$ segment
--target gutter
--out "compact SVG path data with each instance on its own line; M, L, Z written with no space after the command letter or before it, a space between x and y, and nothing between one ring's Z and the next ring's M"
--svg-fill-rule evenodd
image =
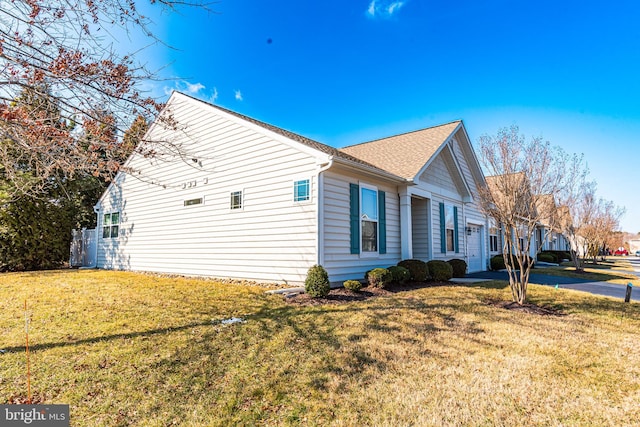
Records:
M316 175L317 179L316 180L318 188L316 206L317 228L316 249L317 265L323 265L324 261L324 205L323 201L324 195L324 175L323 173L332 167L334 162L333 156L328 156L328 163L319 164Z
M373 166L357 162L342 158L335 158L331 157L335 163L338 163L352 169L355 169L361 172L365 171L373 175L383 178L383 179L407 185L416 185L413 183L413 179L406 179L388 172L386 172Z

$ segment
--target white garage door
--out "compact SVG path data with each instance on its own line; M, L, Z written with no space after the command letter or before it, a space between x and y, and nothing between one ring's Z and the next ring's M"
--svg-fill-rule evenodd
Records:
M482 263L481 226L468 225L467 227L471 230L471 234L467 235L468 255L468 272L476 272L484 270Z

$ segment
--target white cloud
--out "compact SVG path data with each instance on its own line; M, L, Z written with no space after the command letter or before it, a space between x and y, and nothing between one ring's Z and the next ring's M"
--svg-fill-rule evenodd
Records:
M164 93L169 96L174 90L186 93L192 95L196 95L200 93L206 87L201 83L193 83L193 84L183 80L178 80L180 81L175 81L173 86L164 86Z
M404 5L404 2L398 1L396 1L389 5L387 9L389 15L392 15Z
M242 101L243 99L242 94L240 90L235 90L235 99L239 101Z
M199 83L192 84L187 82L184 82L186 89L187 93L192 94L194 95L199 93L202 89L205 89L205 86L203 84Z
M215 103L218 97L218 92L216 87L213 88L213 92L209 94L205 93L206 86L203 84L198 82L196 83L190 83L183 80L175 81L173 86L164 86L164 94L168 96L175 90L184 93L209 101L211 103Z
M376 0L372 0L367 10L367 14L373 17L375 16L376 8Z
M406 4L407 0L402 1L396 0L372 0L369 4L366 13L370 18L382 18L380 19L391 18L395 14Z

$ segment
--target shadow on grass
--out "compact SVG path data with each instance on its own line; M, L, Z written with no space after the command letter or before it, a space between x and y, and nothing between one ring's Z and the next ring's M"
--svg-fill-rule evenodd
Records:
M29 345L29 349L32 351L44 350L61 347L89 344L105 341L124 339L129 339L160 334L165 334L180 331L191 328L203 326L212 326L218 324L209 320L208 322L198 322L180 326L154 329L145 331L106 335L102 336L76 340L38 344ZM24 346L5 347L4 349L7 353L16 352L24 352L27 348Z

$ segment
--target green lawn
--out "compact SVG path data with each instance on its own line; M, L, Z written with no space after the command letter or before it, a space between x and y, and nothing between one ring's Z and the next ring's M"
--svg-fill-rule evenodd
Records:
M0 403L26 396L26 374L24 344L24 299L32 312L30 330L33 397L46 403L70 403L73 426L121 426L333 425L339 426L474 425L634 425L640 416L640 305L542 286L530 286L530 302L563 309L565 316L542 316L510 311L486 303L490 300L510 299L510 292L503 282L489 282L481 285L429 287L347 304L305 307L287 304L280 296L265 295L264 288L202 280L105 271L58 271L0 275L0 366ZM224 325L219 320L243 317L246 322Z

